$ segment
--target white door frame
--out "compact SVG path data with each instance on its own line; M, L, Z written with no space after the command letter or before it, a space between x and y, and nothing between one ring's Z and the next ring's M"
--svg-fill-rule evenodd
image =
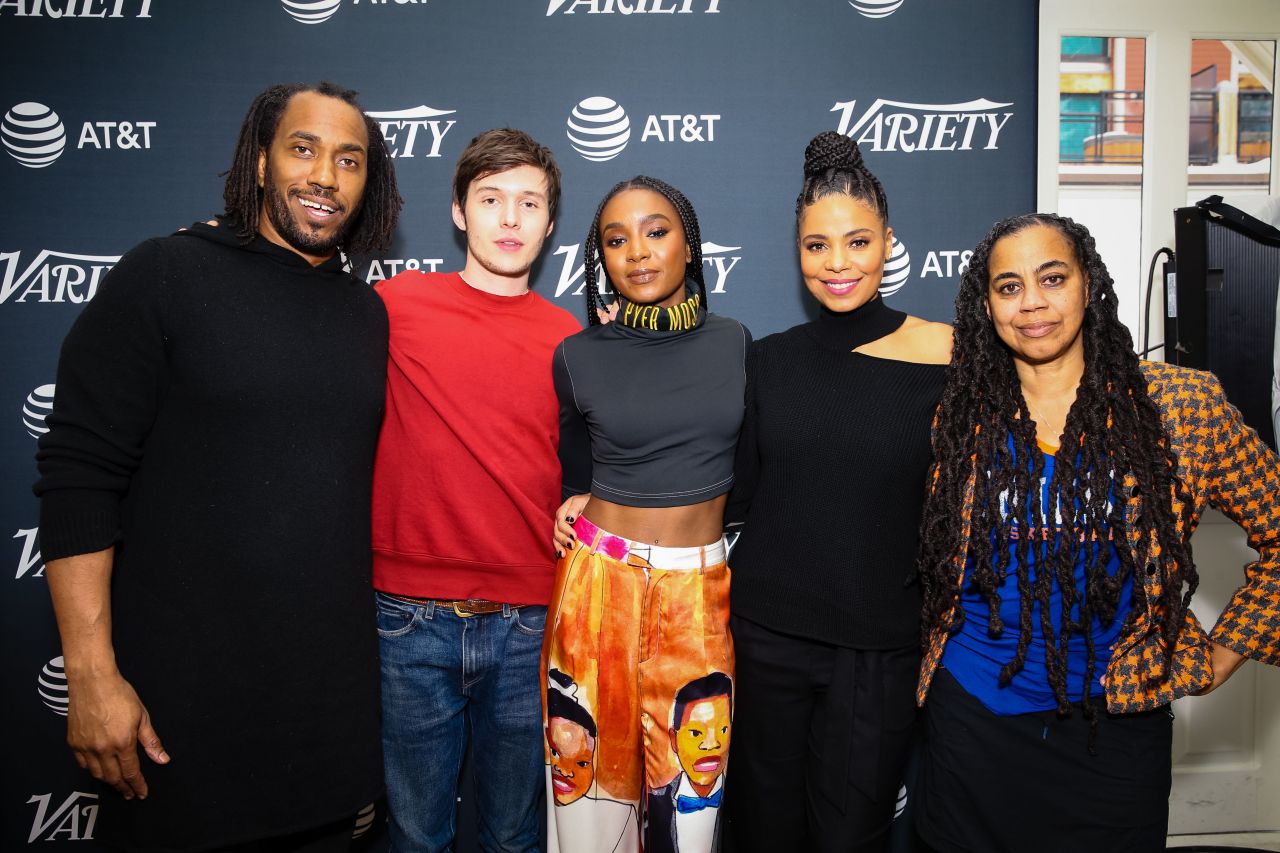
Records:
M1174 246L1173 210L1186 206L1191 46L1192 39L1280 40L1280 0L1040 0L1038 64L1037 209L1058 211L1059 69L1061 36L1136 37L1146 39L1145 104L1141 215L1141 254L1144 269L1157 248ZM1207 698L1181 700L1174 706L1181 719L1175 729L1175 778L1170 825L1172 832L1209 832L1280 829L1280 670L1249 662L1221 692ZM1196 562L1205 581L1192 606L1201 620L1211 625L1233 588L1244 579L1239 566L1251 557L1241 531L1217 513L1208 513L1196 538ZM1280 159L1273 153L1269 193L1280 196ZM1273 152L1280 152L1280 109L1274 109L1272 130ZM1163 341L1163 325L1158 306L1151 332L1152 343ZM1253 744L1249 756L1233 748L1232 733Z

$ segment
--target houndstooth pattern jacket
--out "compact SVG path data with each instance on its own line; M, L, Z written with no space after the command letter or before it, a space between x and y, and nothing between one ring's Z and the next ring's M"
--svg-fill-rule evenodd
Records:
M1154 530L1137 526L1143 499L1132 475L1123 477L1125 541L1146 591L1146 610L1137 614L1116 644L1106 674L1107 711L1121 713L1149 710L1203 690L1212 682L1211 640L1264 663L1280 666L1280 458L1245 424L1213 374L1167 364L1143 362L1149 392L1159 411L1179 462L1179 474L1193 503L1178 533L1190 538L1207 506L1215 507L1247 532L1249 546L1258 552L1258 559L1244 566L1244 578L1209 634L1189 609L1172 656L1166 655L1159 628L1161 620L1158 598L1170 567L1161 554ZM917 691L917 702L923 704L956 617L954 607L927 640ZM965 561L977 472L970 476L962 506L963 530L955 561ZM1174 517L1183 518L1183 504L1174 498Z

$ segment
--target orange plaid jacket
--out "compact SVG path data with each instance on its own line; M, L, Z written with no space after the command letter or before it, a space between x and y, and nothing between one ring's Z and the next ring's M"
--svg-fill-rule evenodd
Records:
M1171 657L1166 655L1159 631L1161 615L1157 600L1170 567L1162 558L1154 530L1127 524L1124 537L1146 592L1147 605L1118 640L1106 673L1106 706L1111 713L1147 711L1203 689L1212 682L1211 640L1264 663L1280 666L1280 459L1241 418L1212 374L1161 363L1142 363L1150 394L1159 411L1179 462L1179 474L1193 503L1179 532L1190 538L1206 506L1213 506L1243 527L1259 559L1244 566L1245 581L1236 591L1209 634L1189 610ZM928 637L917 690L917 701L923 704L957 614L954 607ZM965 561L977 472L970 477L961 509L965 524L955 562ZM1132 475L1124 476L1125 520L1137 520L1143 499ZM1175 517L1182 517L1183 504L1174 498Z

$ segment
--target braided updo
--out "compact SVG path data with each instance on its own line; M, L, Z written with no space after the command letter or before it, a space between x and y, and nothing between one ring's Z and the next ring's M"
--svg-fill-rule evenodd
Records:
M887 197L878 179L865 166L857 144L853 139L835 131L825 131L814 137L805 149L804 182L796 204L797 230L804 209L823 197L834 194L843 194L862 202L879 215L884 224L888 223L888 208Z

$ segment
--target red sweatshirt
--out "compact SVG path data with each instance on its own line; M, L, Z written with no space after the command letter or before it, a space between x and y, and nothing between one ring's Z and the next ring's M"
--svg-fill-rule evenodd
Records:
M516 297L497 296L471 287L457 274L407 271L375 286L386 305L390 326L386 413L377 448L373 494L373 583L378 590L407 596L444 599L477 598L516 604L546 604L550 598L554 561L551 524L561 496L561 468L557 456L559 410L550 367L555 346L581 326L569 313L532 292Z

